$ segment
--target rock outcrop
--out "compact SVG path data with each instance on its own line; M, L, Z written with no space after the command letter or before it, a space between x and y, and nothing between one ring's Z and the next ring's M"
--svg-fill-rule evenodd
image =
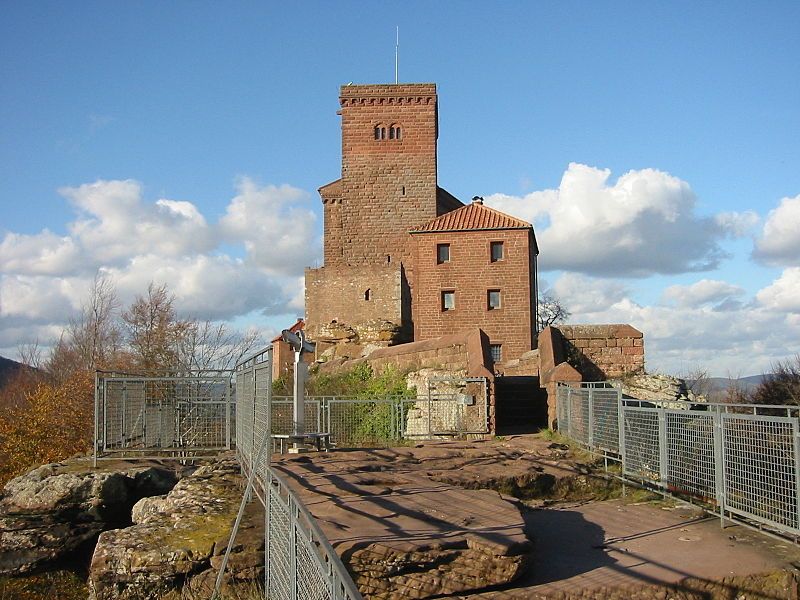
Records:
M133 503L146 496L165 493L175 485L177 476L175 472L160 466L106 465L97 470L91 470L89 459L78 459L62 463L44 465L7 483L0 500L0 574L19 574L28 572L69 555L86 543L90 542L103 530L127 523Z
M92 558L90 570L90 597L96 600L159 598L169 591L184 587L200 594L210 595L227 544L242 494L238 465L231 457L201 467L180 482L165 496L145 498L137 503L132 510L133 526L104 532L100 536ZM229 565L229 582L252 582L262 579L264 574L263 535L263 511L258 518L249 518L241 529Z
M643 374L628 376L622 380L622 392L626 396L656 403L666 403L678 401L703 403L707 401L704 396L694 394L687 386L684 380L669 375L657 374Z
M590 497L592 490L584 469L565 460L566 447L530 437L530 441L515 440L512 448L501 441L464 443L454 442L427 443L418 447L350 451L284 458L276 465L308 507L345 564L366 599L417 599L460 594L511 583L524 573L530 563L532 544L526 535L524 519L512 494L520 497L558 495L568 488L585 488L585 497Z

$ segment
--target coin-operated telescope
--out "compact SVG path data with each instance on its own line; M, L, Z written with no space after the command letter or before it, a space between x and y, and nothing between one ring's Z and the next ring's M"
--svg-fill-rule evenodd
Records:
M305 435L304 408L305 385L308 373L308 367L302 356L315 350L315 344L306 340L305 334L301 329L297 334L283 329L281 338L292 347L295 356L294 365L293 420L293 427L292 436L295 442L289 452L303 452L305 448L302 443Z

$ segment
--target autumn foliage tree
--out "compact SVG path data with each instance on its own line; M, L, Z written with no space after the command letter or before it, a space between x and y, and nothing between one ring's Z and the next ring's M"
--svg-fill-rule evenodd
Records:
M75 318L71 320L53 347L49 358L36 369L27 369L0 390L0 484L35 465L59 460L91 450L94 418L94 373L96 369L143 374L160 374L171 371L230 368L238 358L251 350L260 339L255 333L242 334L228 329L225 325L178 317L173 298L166 285L149 284L146 295L138 296L121 315L114 285L100 274L91 283L87 300Z

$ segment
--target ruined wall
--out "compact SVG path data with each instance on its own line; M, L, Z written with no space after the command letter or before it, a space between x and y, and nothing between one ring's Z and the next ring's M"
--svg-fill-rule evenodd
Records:
M402 269L398 263L384 266L363 266L356 268L344 266L328 266L315 269L305 269L305 292L306 330L312 340L316 339L320 326L335 321L351 326L377 319L384 319L399 325L402 321L403 292Z
M627 374L644 371L644 341L642 332L626 324L607 324L605 325L557 325L567 344L567 353L570 357L570 362L577 362L577 367L583 376L583 381L594 381L621 377Z
M532 300L536 295L531 254L532 233L530 229L484 230L413 233L415 262L413 307L415 340L424 340L476 327L481 328L489 336L490 344L501 344L502 360L494 364L497 371L502 372L504 363L517 358L532 348L534 324L531 319L533 312ZM490 244L495 241L503 241L504 255L502 260L490 262ZM437 265L437 244L450 244L450 261ZM455 309L442 310L442 291L455 291ZM488 310L488 290L500 290L501 305L498 309Z

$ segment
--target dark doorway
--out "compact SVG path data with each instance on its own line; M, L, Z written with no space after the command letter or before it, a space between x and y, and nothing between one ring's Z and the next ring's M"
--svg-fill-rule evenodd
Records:
M539 387L539 377L525 377L521 376L509 377L502 376L495 379L495 401L496 435L505 435L525 433L533 433L547 427L547 399L546 390Z

